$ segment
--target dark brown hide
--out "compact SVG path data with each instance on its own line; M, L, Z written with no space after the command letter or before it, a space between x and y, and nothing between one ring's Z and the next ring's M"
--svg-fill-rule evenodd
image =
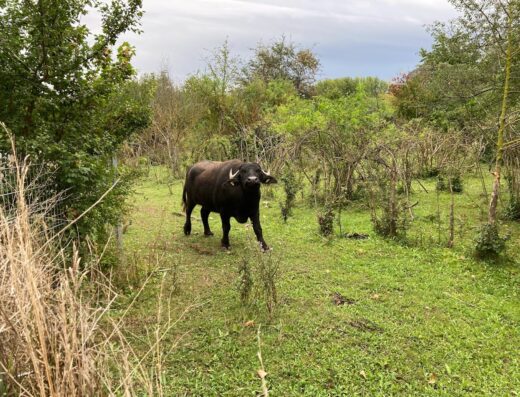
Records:
M261 183L268 184L277 182L275 178L265 171L256 163L247 163L237 160L224 161L226 162L204 161L195 164L187 171L183 194L183 202L185 207L186 217L184 232L188 236L191 232L191 213L196 205L201 205L201 216L204 228L204 233L207 237L213 234L209 228L208 217L211 212L220 213L223 231L222 246L229 249L230 217L234 218L240 223L245 223L250 218L256 236L261 245L263 250L269 249L263 238L259 215L260 187Z

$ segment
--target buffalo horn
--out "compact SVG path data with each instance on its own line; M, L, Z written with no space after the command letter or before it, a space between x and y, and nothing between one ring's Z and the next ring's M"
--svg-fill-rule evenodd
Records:
M238 169L234 174L231 167L229 174L229 179L234 179L238 173L239 171Z

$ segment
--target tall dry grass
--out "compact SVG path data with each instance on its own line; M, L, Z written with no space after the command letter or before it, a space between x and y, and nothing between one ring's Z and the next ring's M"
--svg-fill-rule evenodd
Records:
M151 395L164 395L163 354L161 343L179 319L172 320L168 308L160 305L147 352L138 353L126 339L122 330L123 318L130 307L118 319L113 319L108 313L117 296L106 277L89 264L81 264L76 250L72 248L67 255L57 244L59 234L51 233L45 222L45 211L27 203L26 193L28 165L16 163L15 208L8 208L0 202L0 396L53 396Z

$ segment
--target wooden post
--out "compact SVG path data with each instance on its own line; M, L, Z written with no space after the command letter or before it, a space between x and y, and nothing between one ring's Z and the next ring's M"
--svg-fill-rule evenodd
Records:
M123 227L121 219L120 218L115 226L115 232L116 246L121 259L122 261L124 257L123 236ZM112 160L112 166L114 170L114 183L116 179L117 181L118 169L118 160L116 155L113 155Z

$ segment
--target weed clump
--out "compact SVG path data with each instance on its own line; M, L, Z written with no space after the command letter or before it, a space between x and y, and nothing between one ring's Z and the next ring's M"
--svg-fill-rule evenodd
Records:
M519 221L520 219L520 200L514 199L516 198L511 198L505 210L504 214L504 218L508 220Z
M500 236L497 225L494 225L490 223L485 223L481 228L475 240L475 253L477 257L482 258L491 258L499 256L506 248L506 238Z
M395 211L391 206L383 206L380 216L373 214L372 221L375 232L382 237L395 238L400 238L405 236L408 227L406 218L402 210Z
M144 356L150 356L146 366L123 334L121 324L124 314L117 323L107 315L117 298L113 286L94 262L82 264L75 244L69 254L57 242L64 232L50 229L48 219L58 198L52 197L43 204L36 199L30 200L30 191L38 185L38 180L28 183L27 176L29 165L15 161L12 167L15 171L16 179L10 188L16 204L11 209L0 200L0 319L0 396L31 395L62 397L71 396L131 395L157 395L161 384L155 369L162 365L163 356L160 347L161 340L173 326L171 320L161 321L164 316L159 312L159 332L151 348Z
M277 287L276 286L278 277L279 263L273 255L271 251L264 253L260 252L251 238L251 242L240 259L238 270L238 291L242 304L247 305L255 301L263 303L270 317L272 317L278 301Z
M463 193L463 182L460 174L455 174L451 179L452 189L453 193ZM443 175L438 175L436 187L436 191L450 192L449 179L446 179Z
M332 206L325 206L318 214L319 231L321 235L327 237L333 234L333 226L335 215Z
M297 193L301 188L301 183L296 177L294 172L291 168L287 167L285 171L280 178L284 189L285 194L285 198L284 202L280 203L281 216L284 222L286 222L290 215L291 217L295 199Z

